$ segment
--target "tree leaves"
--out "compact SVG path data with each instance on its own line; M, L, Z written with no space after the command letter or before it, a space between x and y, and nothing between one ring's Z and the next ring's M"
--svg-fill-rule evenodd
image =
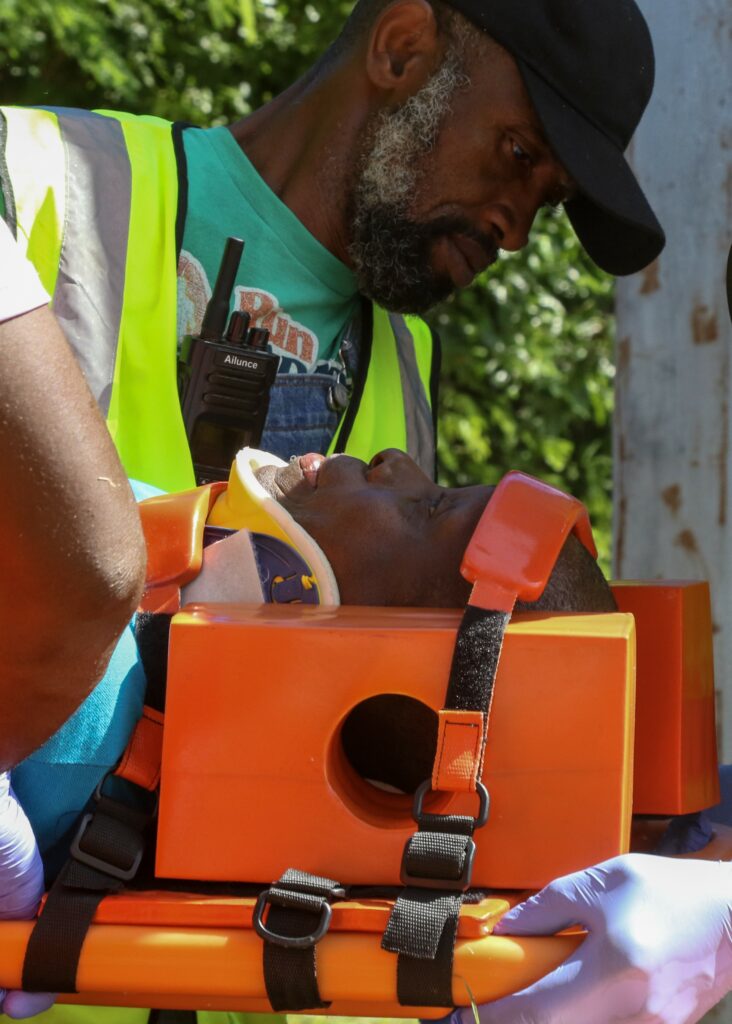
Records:
M444 345L439 447L440 475L444 483L497 482L508 469L521 469L571 491L588 505L605 568L609 567L612 466L610 428L613 404L613 352L612 279L597 270L583 251L563 215L541 213L530 245L520 255L506 255L468 290L455 297L431 317Z

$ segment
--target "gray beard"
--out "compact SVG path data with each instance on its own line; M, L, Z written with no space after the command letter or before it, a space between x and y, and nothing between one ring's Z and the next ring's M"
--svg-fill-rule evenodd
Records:
M442 218L427 222L415 221L409 212L429 169L429 159L457 91L470 85L458 45L449 50L441 66L419 92L396 110L381 112L369 128L367 148L351 198L351 243L349 250L360 292L390 310L396 312L421 313L447 297L454 288L451 278L436 274L431 265L432 246L437 238L451 233L474 234L473 226L459 218Z

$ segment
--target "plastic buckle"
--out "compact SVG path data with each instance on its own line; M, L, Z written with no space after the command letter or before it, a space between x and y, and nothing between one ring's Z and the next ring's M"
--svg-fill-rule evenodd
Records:
M476 846L473 839L469 838L466 845L463 867L460 876L456 879L435 878L413 875L409 870L407 864L409 853L409 843L406 844L402 859L400 870L400 878L403 885L435 890L463 892L470 888Z
M405 844L400 870L400 877L403 885L409 885L421 888L436 889L459 892L465 891L470 887L476 848L474 840L470 836L467 840L461 873L457 879L434 878L415 875L410 872L408 865L410 843ZM480 782L476 782L476 790L480 801L478 814L474 820L473 830L483 827L488 819L490 799L487 788ZM413 817L421 829L424 798L431 789L431 779L427 779L417 789L414 796Z
M293 949L305 949L310 948L316 944L324 937L328 930L332 916L332 907L325 897L322 898L319 921L313 932L304 936L285 936L270 930L264 922L264 914L267 904L287 906L271 889L267 889L259 895L253 915L253 927L257 934L264 940L281 947ZM345 897L345 891L340 887L332 891L334 897Z
M70 849L70 854L73 859L112 877L125 881L131 880L136 874L142 860L143 854L142 845L135 855L130 867L124 868L96 857L88 853L81 848L81 841L94 817L94 813L87 813L83 818Z
M116 767L107 771L95 788L93 799L98 804L102 799L116 803L123 803L115 798L104 793L105 784L111 779L116 778L120 784L124 784L126 788L131 788L136 795L146 798L149 804L144 810L140 808L140 813L144 813L152 820L157 816L159 805L159 788L152 792L147 790L128 779L116 775Z

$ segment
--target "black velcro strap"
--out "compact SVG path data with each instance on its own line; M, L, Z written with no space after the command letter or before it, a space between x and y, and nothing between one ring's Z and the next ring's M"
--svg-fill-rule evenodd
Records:
M409 888L399 898L389 921L382 943L383 948L399 954L397 964L397 993L399 1004L407 1006L453 1006L452 989L453 957L463 893L444 893Z
M78 965L84 941L99 903L107 894L118 891L135 875L142 859L145 844L144 831L155 810L143 811L102 794L103 781L97 789L95 811L84 816L71 848L71 855L48 894L44 907L31 934L24 958L22 986L25 991L75 993ZM127 782L133 792L140 791L149 805L150 794Z
M462 883L466 873L466 861L475 847L471 836L446 834L441 832L428 832L418 831L407 842L403 862L403 874L408 876L412 884L419 884L418 879Z
M468 605L464 611L456 640L445 703L445 708L457 710L475 710L489 713L494 683L500 657L506 627L511 616L507 612L486 610Z
M422 812L417 820L420 831L439 833L445 833L468 836L472 836L475 828L475 819L467 815L446 814L442 815Z
M167 678L167 669L170 631L173 615L164 613L138 612L135 621L135 640L142 663L146 681L145 704L160 712L164 712Z
M324 1008L330 1004L321 999L317 983L317 971L315 945L305 949L293 949L265 942L263 950L263 965L266 990L272 1009L277 1012L301 1011ZM301 912L273 906L269 913L268 924L283 936L300 936L307 933L313 924L304 920Z
M407 888L400 895L395 905L382 940L382 948L390 952L404 953L407 957L433 960L436 956L445 926L452 916L459 913L463 894L442 891ZM421 1005L418 999L415 1005Z
M123 882L71 860L64 868L49 893L43 910L31 934L25 953L21 986L25 991L75 993L78 964L86 934L99 904L108 893L122 888Z
M475 850L473 830L486 823L489 801L488 792L478 783L481 808L476 819L460 815L441 815L422 812L422 800L431 783L427 780L415 793L415 818L419 830L406 842L400 874L406 887L397 898L382 940L382 948L398 954L397 985L399 1001L401 1005L452 1007L452 980L454 949L463 894L470 884ZM483 711L486 726L485 737L496 675L509 613L468 606L463 615L456 640L445 704L448 710Z
M254 918L255 930L264 938L263 955L264 980L269 1000L273 1009L278 1012L327 1008L330 1004L321 999L317 982L316 945L327 929L331 914L330 905L333 900L344 897L344 890L333 880L290 869L272 886L260 896ZM266 922L263 917L268 907Z
M195 1011L181 1010L168 1010L152 1009L148 1019L148 1024L196 1024L197 1020L197 1016Z

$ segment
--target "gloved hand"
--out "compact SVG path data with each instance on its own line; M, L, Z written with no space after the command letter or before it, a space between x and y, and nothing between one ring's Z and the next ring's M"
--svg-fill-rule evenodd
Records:
M480 1024L641 1024L694 1024L732 988L732 864L632 854L612 859L595 867L559 879L506 914L495 929L495 934L528 936L553 933L577 923L590 933L576 951L555 971L523 991L479 1008ZM473 1024L471 1007L453 1012L452 1024Z
M29 822L11 788L8 773L0 773L0 919L20 919L33 917L36 911L44 889L43 868L36 841ZM27 993L0 989L0 1008L7 1016L15 1019L30 1017L47 1009L53 1004L54 996L41 993Z

